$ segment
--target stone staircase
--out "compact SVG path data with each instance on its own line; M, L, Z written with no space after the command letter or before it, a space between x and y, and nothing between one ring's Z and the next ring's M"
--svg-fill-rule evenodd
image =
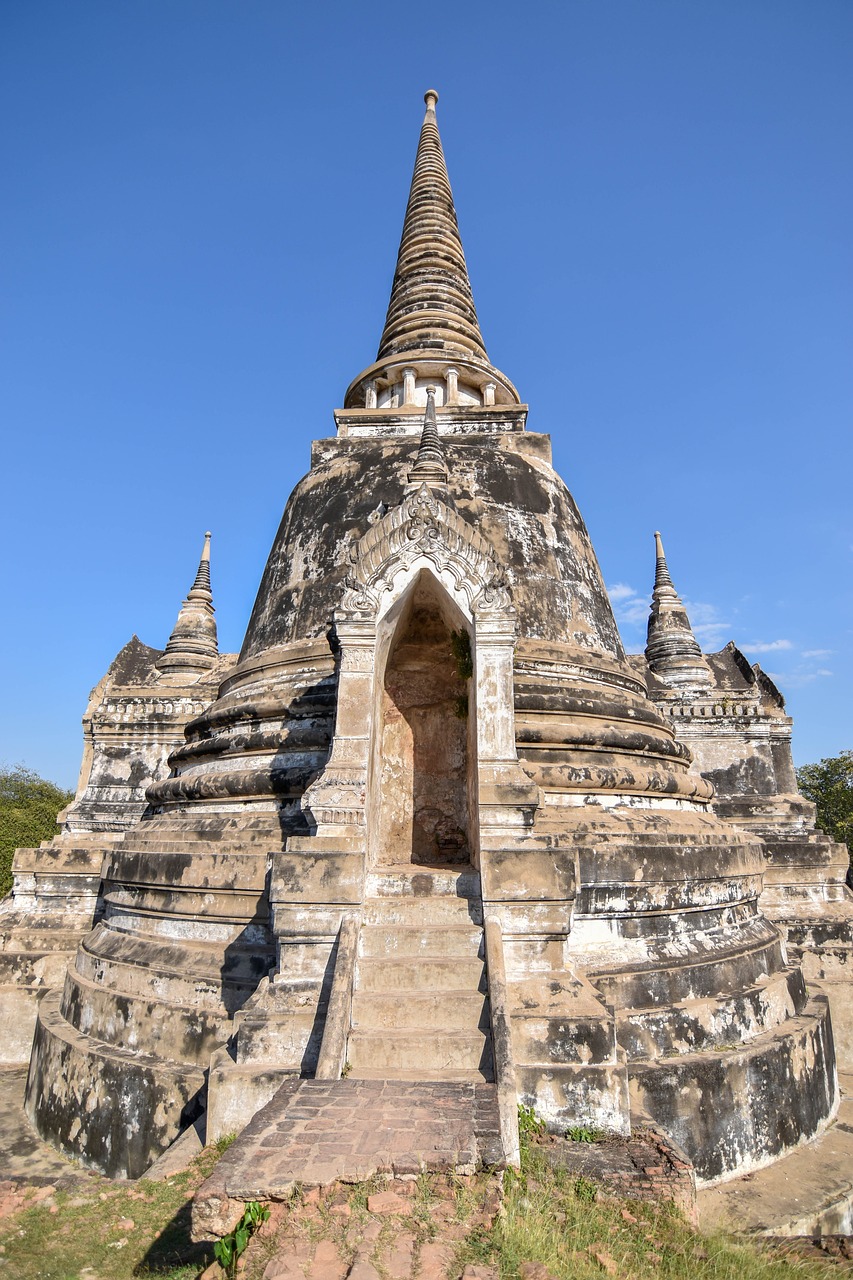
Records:
M479 1081L493 1079L490 1015L486 981L479 877L472 870L414 870L410 866L369 876L356 965L347 1058L353 1079L380 1079Z

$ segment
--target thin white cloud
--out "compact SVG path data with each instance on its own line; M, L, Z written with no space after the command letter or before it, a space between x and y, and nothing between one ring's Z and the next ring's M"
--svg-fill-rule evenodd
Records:
M834 672L826 668L822 668L810 671L800 668L792 672L779 673L775 672L766 672L779 687L783 694L789 689L800 688L813 684L816 680L833 676Z
M779 651L789 650L793 648L792 642L786 639L780 639L768 642L756 642L745 644L741 647L749 652L760 653L767 653Z
M617 583L607 589L618 625L628 627L636 627L646 622L649 613L650 603L648 597L642 596L632 587L623 583Z
M612 603L620 602L626 599L634 598L637 594L634 588L626 584L621 583L617 583L607 588L608 594Z
M831 656L834 651L830 649L813 649L811 650L806 650L802 652L802 657L806 659L821 659Z
M720 648L731 635L731 624L720 613L716 606L707 602L689 600L685 600L684 604L695 636L703 650L710 652Z

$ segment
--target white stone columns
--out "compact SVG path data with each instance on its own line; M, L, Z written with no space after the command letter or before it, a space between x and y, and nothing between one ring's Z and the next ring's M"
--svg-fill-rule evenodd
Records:
M515 737L513 658L516 636L515 612L511 609L491 610L485 605L475 609L475 655L476 715L480 825L531 826L538 801L538 789L522 770L518 762Z
M325 836L351 834L353 827L364 828L368 769L373 713L373 676L376 635L375 620L350 616L336 619L336 631L340 647L340 658L335 729L330 756L322 775L306 792L306 805L317 823L318 833Z

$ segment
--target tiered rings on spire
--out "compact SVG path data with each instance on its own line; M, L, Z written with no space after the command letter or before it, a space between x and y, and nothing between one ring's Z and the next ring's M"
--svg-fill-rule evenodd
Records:
M182 606L165 650L155 665L164 674L190 675L194 672L202 674L214 666L218 656L218 643L210 576L210 545L211 533L207 532L195 580Z
M424 405L426 383L436 385L437 402L442 405L518 405L519 395L509 380L489 363L478 320L435 113L438 94L430 89L425 95L426 111L421 130L389 305L376 362L350 385L345 401L346 408L393 409Z
M692 629L684 604L675 589L668 569L660 533L655 531L656 555L655 581L648 627L645 654L651 671L666 684L677 686L705 686L710 684L710 673Z
M427 109L421 132L386 320L377 359L412 350L430 349L487 358L474 303L449 180L435 114L436 93L430 90L425 97Z

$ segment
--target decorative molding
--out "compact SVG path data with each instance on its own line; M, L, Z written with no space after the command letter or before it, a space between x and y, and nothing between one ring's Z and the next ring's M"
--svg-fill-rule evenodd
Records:
M424 557L433 564L440 578L443 572L449 574L457 590L464 598L471 613L515 616L507 581L488 544L475 528L433 493L425 482L420 488L382 516L349 549L350 569L346 579L346 588L338 613L343 617L376 617L380 611L383 594L392 590L396 575Z

